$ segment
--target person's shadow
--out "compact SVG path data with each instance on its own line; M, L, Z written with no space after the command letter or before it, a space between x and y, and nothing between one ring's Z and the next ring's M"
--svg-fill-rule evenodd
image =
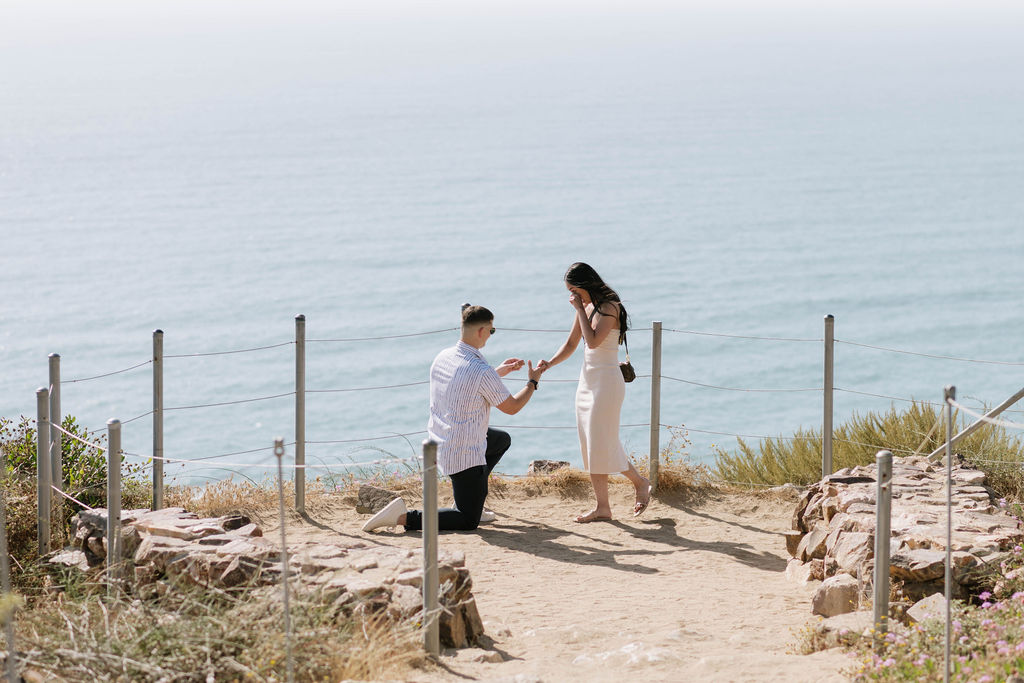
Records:
M487 543L514 551L562 562L579 565L600 566L634 573L655 574L658 569L622 560L626 557L671 554L672 550L661 551L628 547L622 543L607 541L534 521L512 518L504 518L510 521L478 528L479 537ZM565 537L575 537L572 541Z
M626 557L669 555L677 552L700 551L719 553L745 565L773 572L784 571L787 563L784 558L771 552L753 550L749 544L729 541L700 541L688 539L678 533L676 520L669 518L656 518L644 520L640 528L617 520L592 523L613 525L632 537L668 547L664 550L632 547L628 542L615 542L530 520L506 518L510 521L477 529L482 540L496 546L561 562L584 565L601 566L619 570L645 574L658 574L658 569L641 564L621 561Z

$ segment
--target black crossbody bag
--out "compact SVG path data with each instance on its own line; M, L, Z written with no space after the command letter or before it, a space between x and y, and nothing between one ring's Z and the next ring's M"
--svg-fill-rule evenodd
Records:
M628 349L628 341L625 334L623 334L623 341L626 347L626 358L625 362L619 362L619 368L622 373L624 381L627 383L633 382L636 377L635 371L630 361L630 357Z

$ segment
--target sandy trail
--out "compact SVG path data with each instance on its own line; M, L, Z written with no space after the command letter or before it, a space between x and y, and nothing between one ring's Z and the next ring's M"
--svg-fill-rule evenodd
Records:
M715 494L700 504L656 500L641 518L630 517L632 498L625 487L613 488L613 506L619 520L581 525L571 521L589 501L567 500L553 494L533 495L512 486L505 496L488 498L499 519L473 533L443 533L440 546L464 551L474 584L473 591L489 637L505 661L494 663L471 661L475 649L442 657L444 668L410 672L405 680L426 682L448 680L523 681L617 681L632 676L654 681L845 681L841 672L853 662L834 650L807 656L793 654L799 630L810 621L810 590L785 580L787 556L781 532L788 529L793 503L739 494ZM289 521L289 541L352 537L366 542L413 548L422 546L419 533L360 532L365 517L348 505L339 505L306 521Z

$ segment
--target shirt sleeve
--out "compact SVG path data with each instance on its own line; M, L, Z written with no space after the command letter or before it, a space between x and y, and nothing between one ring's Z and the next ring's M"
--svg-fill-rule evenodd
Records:
M480 388L480 393L487 402L492 406L496 406L511 397L511 394L496 371L488 365L483 371L481 375Z

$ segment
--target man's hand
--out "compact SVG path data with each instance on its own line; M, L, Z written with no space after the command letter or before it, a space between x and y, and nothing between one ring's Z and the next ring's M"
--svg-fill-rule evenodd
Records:
M548 367L549 367L546 361L540 361L537 367L535 369L531 361L527 361L528 369L528 378L531 380L539 380Z
M517 371L523 367L524 361L517 358L509 358L502 362L502 364L495 368L496 372L502 377L503 377L512 372Z

